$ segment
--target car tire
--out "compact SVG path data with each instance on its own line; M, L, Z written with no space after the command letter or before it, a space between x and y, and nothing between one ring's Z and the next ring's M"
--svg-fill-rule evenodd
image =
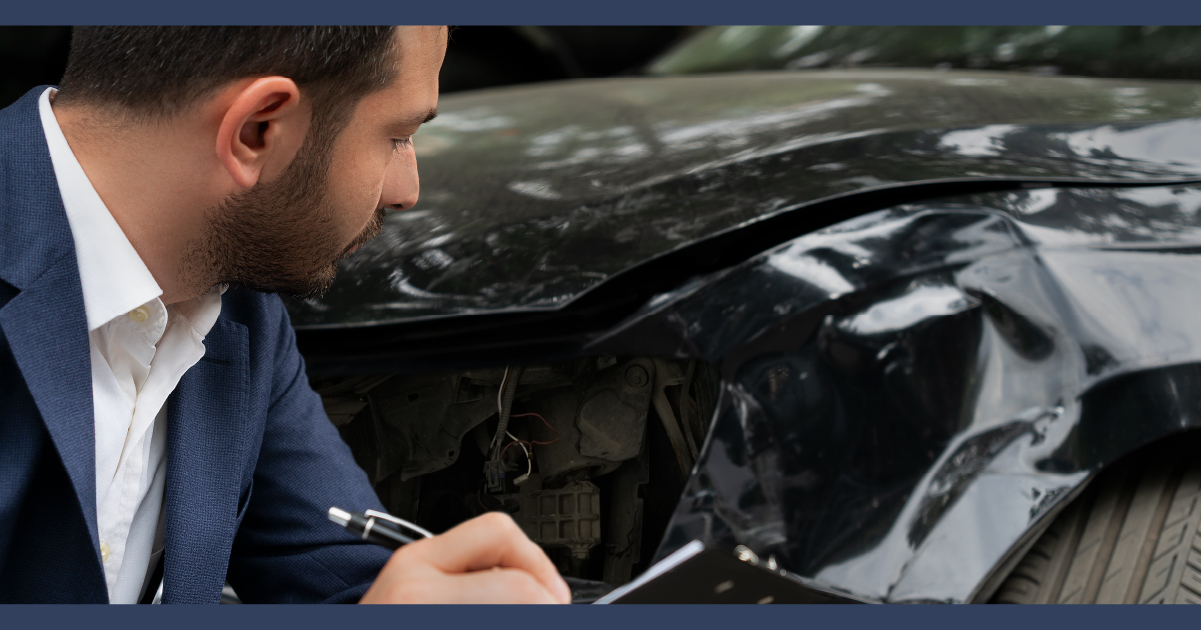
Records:
M1175 448L1170 452L1159 451L1104 473L1049 526L992 597L991 603L1047 603L1070 604L1112 603L1201 603L1201 462L1190 462L1187 453Z

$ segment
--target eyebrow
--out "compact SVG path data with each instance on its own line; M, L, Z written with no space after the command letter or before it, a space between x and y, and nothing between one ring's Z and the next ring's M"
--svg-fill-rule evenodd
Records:
M399 122L397 126L404 127L414 126L426 123L437 117L437 108L435 107L422 114L405 119Z

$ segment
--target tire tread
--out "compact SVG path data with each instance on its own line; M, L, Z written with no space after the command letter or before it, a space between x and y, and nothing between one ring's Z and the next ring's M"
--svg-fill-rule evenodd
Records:
M990 601L997 603L1201 603L1201 462L1194 463L1187 453L1175 448L1168 457L1145 457L1129 461L1098 477L1091 487L1056 518L1007 577Z

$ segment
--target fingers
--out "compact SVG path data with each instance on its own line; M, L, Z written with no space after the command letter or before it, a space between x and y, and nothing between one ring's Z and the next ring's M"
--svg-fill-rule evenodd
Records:
M506 513L492 512L468 521L439 536L414 543L402 548L403 554L434 566L444 573L475 575L471 573L498 566L522 571L530 575L560 602L569 603L571 598L570 590L544 552L526 536ZM500 572L506 576L512 572Z
M359 602L365 604L409 604L413 603L430 604L558 604L560 600L529 574L515 569L496 569L463 574L412 575L400 570L389 574L389 569L385 570Z
M451 576L455 583L455 596L463 599L455 603L508 604L516 603L535 604L552 604L569 603L571 597L565 602L542 583L526 572L515 569L501 569L469 573Z
M525 535L507 514L496 512L491 512L465 522L437 537L421 542L425 545L423 552L431 563L445 571L456 573L479 570L499 565L521 568L549 561Z

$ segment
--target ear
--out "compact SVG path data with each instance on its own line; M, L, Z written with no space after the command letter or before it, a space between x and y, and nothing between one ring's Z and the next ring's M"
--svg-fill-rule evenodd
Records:
M235 183L242 188L250 188L261 180L269 179L286 168L303 142L309 123L308 107L301 107L299 89L291 79L276 76L247 80L234 85L232 99L222 99L228 104L222 116L218 130L216 148L217 156Z

